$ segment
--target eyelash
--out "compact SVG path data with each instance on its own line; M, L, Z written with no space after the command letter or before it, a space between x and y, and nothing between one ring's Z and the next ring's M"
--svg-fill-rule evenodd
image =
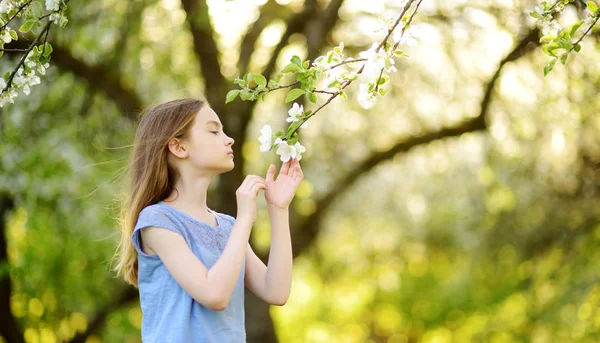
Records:
M211 131L212 133L216 134L220 133L217 131Z

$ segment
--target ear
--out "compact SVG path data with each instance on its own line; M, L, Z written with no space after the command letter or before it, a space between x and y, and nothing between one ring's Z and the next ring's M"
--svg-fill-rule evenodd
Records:
M168 143L168 148L170 152L174 155L179 158L184 159L188 157L188 153L185 146L182 143L180 139L176 138L171 138Z

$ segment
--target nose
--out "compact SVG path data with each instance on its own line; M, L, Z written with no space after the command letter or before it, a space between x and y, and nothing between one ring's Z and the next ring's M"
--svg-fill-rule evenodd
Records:
M233 145L235 141L233 138L229 137L228 136L227 145L229 146Z

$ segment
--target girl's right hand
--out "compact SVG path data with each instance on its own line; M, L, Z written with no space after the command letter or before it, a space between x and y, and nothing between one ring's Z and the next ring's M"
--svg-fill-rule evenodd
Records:
M248 175L236 192L237 203L238 207L237 215L237 219L242 219L250 221L250 223L255 224L257 213L257 205L256 201L258 193L260 189L266 189L267 187L266 181L261 177L257 175Z

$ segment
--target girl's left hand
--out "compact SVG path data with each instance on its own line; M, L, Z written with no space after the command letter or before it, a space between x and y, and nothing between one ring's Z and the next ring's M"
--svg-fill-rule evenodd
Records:
M292 200L299 185L303 179L303 173L298 160L294 158L289 160L282 165L278 176L276 180L274 180L275 172L275 165L271 164L267 172L266 179L267 187L264 191L265 198L267 202L268 206L272 206L280 209L287 210Z

